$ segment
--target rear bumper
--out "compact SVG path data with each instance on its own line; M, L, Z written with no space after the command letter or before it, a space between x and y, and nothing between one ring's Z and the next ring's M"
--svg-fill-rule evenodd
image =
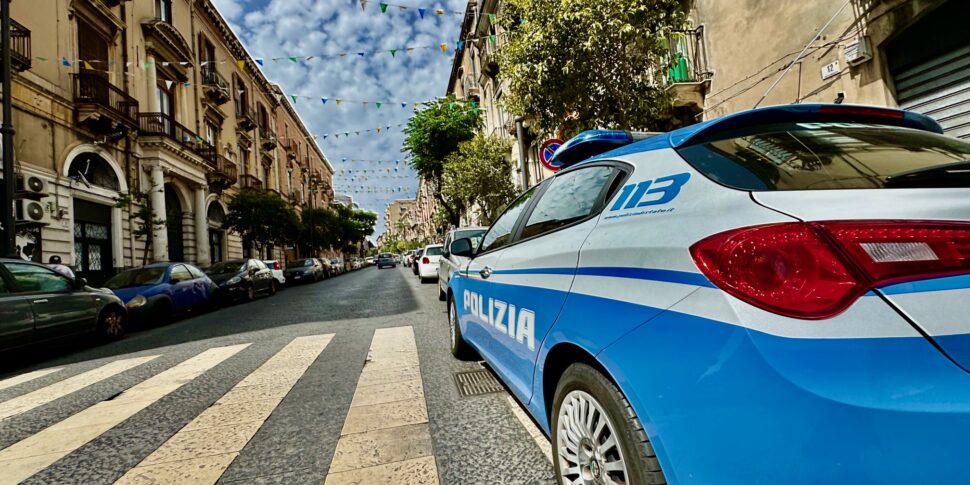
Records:
M428 278L437 277L437 266L427 265L419 265L418 269L418 273L421 278Z
M970 375L955 365L920 335L885 338L786 338L695 316L668 311L644 324L603 351L599 357L630 400L653 443L669 481L699 483L953 483L966 481L965 450L970 438Z

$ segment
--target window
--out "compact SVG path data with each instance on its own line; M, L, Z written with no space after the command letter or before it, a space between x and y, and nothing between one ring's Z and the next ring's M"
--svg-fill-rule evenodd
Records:
M617 169L609 166L595 166L565 173L552 179L548 188L536 204L522 233L523 239L554 230L585 218L592 213L600 199L604 189L612 178Z
M536 194L537 187L534 187L521 196L510 205L503 214L492 226L483 238L480 250L482 252L494 250L506 245L509 241L516 222L531 199Z
M166 22L172 23L172 5L171 0L155 0L155 9L157 18Z
M22 292L59 292L68 291L71 287L71 282L65 277L46 267L42 266L24 263L6 263L6 267L11 274L18 288Z
M171 273L170 280L187 281L193 279L192 275L187 268L183 265L177 265L173 267Z
M216 147L218 146L218 139L219 131L215 124L207 120L204 124L205 124L205 133L206 141L210 144Z
M171 116L174 112L174 90L171 88L175 85L172 81L163 79L158 82L156 92L160 110L163 114ZM166 125L166 131L171 132L170 127ZM169 123L166 119L165 124Z
M193 279L197 278L201 278L205 276L203 272L199 269L191 265L185 265L188 270L193 278Z

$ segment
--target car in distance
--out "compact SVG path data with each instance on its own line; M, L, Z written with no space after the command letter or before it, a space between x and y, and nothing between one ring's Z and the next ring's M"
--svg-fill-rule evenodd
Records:
M452 242L450 253L474 257L449 285L448 310L453 354L463 357L479 353L551 438L558 483L581 483L598 474L601 481L623 483L961 483L966 481L965 445L970 426L970 143L947 136L932 118L912 112L864 106L802 104L757 109L699 123L664 134L633 134L615 131L584 132L564 144L551 158L562 170L520 196L490 227L476 251L468 238Z
M329 262L330 262L333 274L338 275L342 274L346 271L342 260L337 258L330 258Z
M460 239L466 238L470 239L473 247L477 247L481 240L481 237L487 228L485 227L464 227L450 230L446 235L443 246L443 251L439 260L438 277L439 301L445 301L449 282L451 277L454 272L459 270L467 264L468 259L463 257L451 254L449 250L451 242Z
M334 276L334 271L329 259L325 258L317 258L323 269L324 279L328 279Z
M211 280L218 285L218 292L217 296L220 302L230 302L238 300L253 301L259 293L265 293L272 296L278 291L279 285L271 270L259 259L238 259L224 261L208 267L205 271Z
M271 271L274 277L277 281L280 286L285 285L286 281L285 277L283 273L282 266L279 260L263 260L263 262Z
M124 302L132 321L142 321L157 324L167 323L172 317L181 314L206 310L213 305L217 286L202 270L188 263L156 263L120 272L103 284Z
M378 255L375 263L378 269L386 267L395 268L397 263L395 257L392 253L382 253Z
M437 280L439 261L443 252L443 244L432 244L424 247L421 256L417 261L417 271L419 279L423 283L427 282L433 279Z
M421 256L423 252L423 248L419 248L421 249L416 249L412 255L410 265L413 273L416 277L418 274L418 265Z
M0 259L0 337L0 349L10 349L28 346L47 341L94 332L107 341L122 338L127 328L128 314L121 299L108 291L87 286L84 278L71 279L56 272L44 265L16 259Z
M375 258L373 257L365 257L363 265L365 266L369 266L374 264L375 262Z
M322 264L315 258L306 258L288 261L284 273L287 284L295 284L320 281L324 277Z

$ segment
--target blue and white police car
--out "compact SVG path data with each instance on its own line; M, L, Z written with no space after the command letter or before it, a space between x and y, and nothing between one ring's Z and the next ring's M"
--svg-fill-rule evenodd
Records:
M954 483L968 480L966 453L970 432L970 143L942 135L941 127L929 117L897 110L847 105L798 105L750 110L659 135L590 130L570 140L553 157L565 169L522 194L488 230L477 248L466 239L452 242L451 253L474 257L449 283L448 301L453 353L460 358L481 355L552 438L557 475L561 483Z

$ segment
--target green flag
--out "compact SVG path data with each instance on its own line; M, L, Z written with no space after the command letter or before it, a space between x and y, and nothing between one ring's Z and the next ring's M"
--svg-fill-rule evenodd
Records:
M494 13L489 13L488 16L489 19L492 24L496 23L496 14Z
M380 3L379 5L382 13L386 13L386 12L388 5L389 4L384 3Z
M398 49L391 49L390 52L393 58L394 56L395 58L396 50Z
M377 109L379 109L380 108L382 103L380 102L375 102Z
M292 95L289 97L291 97L293 102L296 103L297 99L298 96L296 95Z

